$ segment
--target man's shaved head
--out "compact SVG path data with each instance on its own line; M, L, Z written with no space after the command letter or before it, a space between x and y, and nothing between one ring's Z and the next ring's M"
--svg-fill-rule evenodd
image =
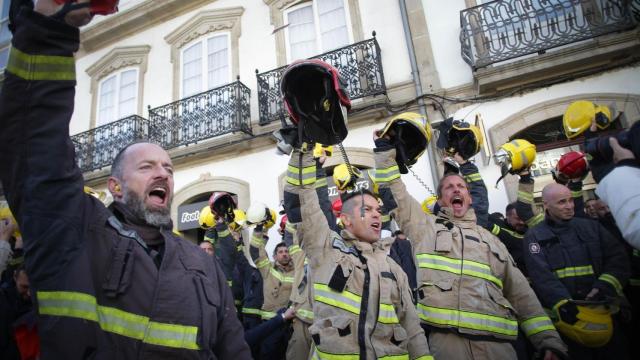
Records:
M543 204L546 212L554 221L563 221L570 220L574 215L574 204L571 192L566 186L555 183L551 183L543 188L542 193Z

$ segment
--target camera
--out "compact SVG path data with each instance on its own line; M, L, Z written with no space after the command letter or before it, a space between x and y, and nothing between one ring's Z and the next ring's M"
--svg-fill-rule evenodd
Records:
M605 162L612 162L613 154L613 150L609 143L609 138L612 136L599 136L601 137L591 138L586 140L584 146L585 152L591 155L594 160ZM622 147L631 150L637 160L640 159L640 121L636 121L631 127L630 129L620 132L614 136Z

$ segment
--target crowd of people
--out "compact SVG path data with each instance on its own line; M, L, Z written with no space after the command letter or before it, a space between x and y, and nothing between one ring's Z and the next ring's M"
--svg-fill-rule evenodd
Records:
M81 4L60 6L53 0L43 0L12 13L13 44L0 98L0 180L12 213L0 216L0 353L3 359L114 359L153 358L210 359L571 359L638 358L638 351L630 340L639 333L640 269L638 204L640 195L629 186L640 176L640 162L633 153L611 138L612 161L591 162L599 198L586 198L581 184L588 171L585 154L575 160L584 163L582 171L560 174L542 190L542 211L534 203L534 181L528 162L510 171L519 178L517 201L505 208L505 215L489 212L487 189L470 153L461 149L448 154L444 175L438 182L436 201L425 206L408 192L401 176L426 147L432 134L418 113L402 113L373 135L372 147L375 159L371 191L352 187L359 170L346 163L347 180L337 179L341 201L330 202L324 153L311 151L315 138L296 129L287 140L291 150L285 181L282 218L262 204L255 204L243 214L231 193L214 192L209 203L213 222L202 222L208 231L197 245L173 233L170 209L174 189L172 160L167 152L156 144L140 141L122 148L113 161L107 185L114 201L108 206L84 191L83 177L75 162L73 146L68 136L75 92L73 53L79 48L79 27L91 21L91 9ZM289 109L301 128L310 113L350 105L343 96L329 97L311 110L284 90ZM396 126L414 126L425 135L421 148L407 149ZM280 239L269 239L268 229L278 223ZM277 242L270 257L265 248L269 241ZM470 129L469 124L455 123L452 128ZM301 65L326 66L314 60ZM394 236L381 237L385 229ZM590 132L597 131L595 118Z

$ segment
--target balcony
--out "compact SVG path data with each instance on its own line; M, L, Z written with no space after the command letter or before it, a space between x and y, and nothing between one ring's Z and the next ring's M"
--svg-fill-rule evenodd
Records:
M382 94L386 94L386 89L381 60L381 51L374 32L372 38L313 57L325 61L338 69L341 77L347 85L346 90L351 100ZM264 125L277 120L284 120L286 115L280 91L280 83L282 74L287 67L285 66L260 74L256 69L258 89L259 117L259 124Z
M75 135L71 137L75 149L77 165L84 172L96 170L111 165L116 155L123 147L132 142L141 139L146 139L148 136L148 121L140 116L134 115L116 121Z
M150 138L157 142L164 148L168 150L177 147L196 143L200 141L238 131L251 135L250 102L250 89L238 80L230 84L216 88L149 110L150 123L149 128Z
M507 60L535 53L544 54L546 50L595 38L604 35L631 29L637 25L634 15L639 7L636 0L497 0L463 10L460 14L461 30L460 38L463 58L474 70Z

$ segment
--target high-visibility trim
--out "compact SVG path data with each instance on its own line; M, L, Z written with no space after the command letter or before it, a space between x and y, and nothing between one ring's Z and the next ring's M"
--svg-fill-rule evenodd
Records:
M230 235L230 231L227 229L228 230L218 231L218 236L219 238L226 237Z
M501 280L492 274L490 266L486 264L465 259L464 260L451 258L439 255L423 253L421 254L417 254L418 264L419 268L428 268L430 269L444 271L456 274L460 274L480 278L491 282L502 288L503 284Z
M623 288L621 284L617 278L612 275L606 273L602 273L598 278L600 280L604 281L613 286L616 291L618 294L622 294Z
M214 244L216 239L212 237L205 235L203 239L203 240L212 243L210 244Z
M279 280L280 282L285 283L293 283L294 278L291 276L287 276L279 271L272 267L270 270L270 274Z
M242 300L236 299L235 298L234 303L237 307L238 306L242 305Z
M379 306L379 312L377 321L380 323L389 324L398 324L399 320L397 316L395 308L392 304L388 304L380 303Z
M293 255L301 251L303 251L302 250L299 245L291 245L288 250L289 251L289 255Z
M531 228L542 222L544 219L544 215L543 213L539 213L525 222L529 228Z
M391 216L388 214L384 214L380 216L380 218L383 223L387 223L387 222L391 221Z
M261 317L263 320L267 320L271 319L277 315L277 313L276 312L266 311L262 310L260 313Z
M286 178L288 183L296 186L312 184L316 182L316 167L315 165L302 168L302 175L300 180L300 169L292 165L288 165Z
M287 221L285 225L285 230L290 233L293 234L295 234L297 231L296 226L293 224Z
M518 191L517 194L517 199L522 202L529 204L532 204L534 199L533 194L529 192L525 191Z
M431 355L424 355L414 359L415 360L434 360L434 357Z
M409 355L405 353L405 354L392 355L388 355L380 357L378 357L378 360L410 360Z
M315 185L316 188L325 187L329 186L328 185L326 176L321 178L317 179Z
M227 283L229 287L232 287L233 283L232 280L227 280Z
M556 330L552 322L548 316L539 316L528 319L521 323L521 327L527 337L534 335L543 331L552 330Z
M7 71L19 77L29 81L38 80L76 80L75 67L75 62L73 57L44 55L33 55L25 53L12 46L10 49L9 59L6 68Z
M591 265L586 266L568 267L555 270L554 272L557 277L561 279L563 278L579 276L594 275L593 269Z
M314 283L314 300L331 306L345 310L354 314L359 315L360 311L361 296L346 291L338 292L333 290L324 284Z
M470 182L481 181L482 179L481 175L478 173L471 173L473 174L463 175L464 180L468 183Z
M197 339L198 327L156 322L147 317L124 311L116 308L99 305L94 296L78 292L62 291L38 291L37 296L40 314L45 315L77 318L97 322L102 330L138 340L145 343L175 348L181 348L193 350L198 350Z
M571 191L571 194L573 198L578 198L582 197L583 193L582 194L582 190L578 190L580 191Z
M245 314L256 315L261 316L262 312L260 309L253 308L249 308L243 307L242 309L242 313Z
M351 354L338 354L330 353L318 350L314 343L312 341L311 352L311 359L314 360L359 360L361 356L357 353Z
M451 326L495 333L510 336L517 336L518 329L518 325L517 321L496 316L458 310L432 307L418 303L418 315L424 321L431 324Z
M497 236L500 233L501 227L495 224L494 224L491 230L491 233Z
M265 242L263 238L261 236L257 236L253 235L251 238L250 244L256 247L263 247L265 246Z
M499 229L508 233L512 236L516 238L523 239L524 237L525 236L509 229L500 227L502 228Z
M242 252L243 250L243 245L241 244L236 247L237 252Z
M385 169L376 169L375 178L375 183L389 182L396 179L400 178L400 174L399 169L397 165L395 165Z
M256 264L257 268L262 268L267 266L271 266L271 263L269 259L267 258L261 260Z
M313 320L314 318L314 313L311 311L303 309L300 309L296 310L296 315L303 317L307 319Z
M640 279L634 278L630 278L629 281L629 285L632 286L640 286Z

